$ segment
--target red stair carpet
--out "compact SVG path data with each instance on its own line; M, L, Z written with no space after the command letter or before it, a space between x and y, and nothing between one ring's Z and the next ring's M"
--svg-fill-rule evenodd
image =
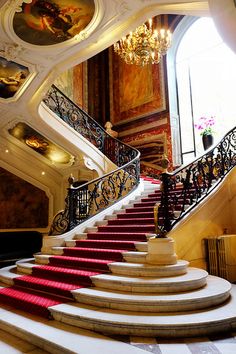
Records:
M6 288L0 289L0 302L9 305L27 312L50 318L50 312L48 307L74 300L70 290L92 286L91 276L97 274L109 272L109 263L123 260L122 253L128 251L135 250L135 243L147 241L146 234L155 232L153 209L154 204L160 199L160 193L157 191L142 199L131 207L127 207L122 214L117 214L117 219L109 220L106 226L99 226L97 232L88 232L86 240L75 240L76 247L64 247L62 255L50 255L48 265L36 265L32 267L32 274L18 277L14 279L14 285ZM158 185L159 181L146 177L146 180Z

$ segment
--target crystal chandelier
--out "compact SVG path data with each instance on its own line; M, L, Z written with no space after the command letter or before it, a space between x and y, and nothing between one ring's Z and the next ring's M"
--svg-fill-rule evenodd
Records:
M126 37L124 37L116 43L114 45L114 51L128 64L134 64L143 66L150 63L155 64L159 63L163 55L165 55L167 51L171 44L171 31L163 29L158 30L153 28L153 23L151 18L148 22L143 24L137 28L134 32L130 32Z

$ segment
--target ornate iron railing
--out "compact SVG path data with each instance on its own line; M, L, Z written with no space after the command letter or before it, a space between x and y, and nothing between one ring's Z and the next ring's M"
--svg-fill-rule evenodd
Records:
M54 85L52 85L43 101L56 115L95 146L97 148L115 164L120 167L131 161L139 155L139 152L135 149L110 136L98 123L64 94Z
M112 137L91 117L67 97L57 88L53 85L48 92L43 102L60 118L84 137L95 146L115 164L119 167L114 171L80 186L73 178L69 179L70 186L65 201L65 209L57 213L53 221L49 235L61 234L70 230L89 218L113 204L127 195L137 187L139 183L140 167L140 153L135 149Z
M161 202L159 208L158 214L160 217L158 221L159 228L163 234L171 230L175 224L179 221L210 193L220 182L224 177L236 164L236 126L224 136L220 142L210 149L202 156L185 166L180 168L172 173L164 172L161 177L162 181L162 189Z

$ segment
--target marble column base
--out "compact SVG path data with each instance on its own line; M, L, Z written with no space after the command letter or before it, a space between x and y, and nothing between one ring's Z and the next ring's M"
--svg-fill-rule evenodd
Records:
M173 239L168 237L162 238L151 237L148 241L148 253L146 257L146 262L150 264L163 265L172 265L177 263L177 256L174 250L174 241Z

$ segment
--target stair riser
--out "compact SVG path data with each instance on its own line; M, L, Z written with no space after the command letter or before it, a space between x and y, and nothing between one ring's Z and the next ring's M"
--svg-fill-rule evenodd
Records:
M109 266L110 269L113 274L122 275L132 276L139 277L161 277L176 276L186 274L187 270L186 269L182 269L174 271L174 270L167 272L169 271L162 270L164 271L153 270L147 271L149 270L133 269L122 267L117 267L111 263Z
M50 287L45 287L43 290L41 285L33 284L28 282L24 282L19 281L15 282L18 286L24 287L28 289L30 289L47 292L48 294L60 296L73 300L73 295L69 289L68 291ZM84 286L88 286L88 284L84 284ZM76 287L76 286L73 288L77 288L80 286Z
M195 301L175 301L171 302L165 301L153 301L153 302L146 300L138 302L133 301L126 301L110 300L106 298L99 297L99 298L81 294L77 294L72 290L75 300L79 303L95 306L103 308L107 308L117 310L122 310L138 312L144 312L159 313L172 312L193 311L205 309L211 306L216 306L221 304L229 298L230 294L228 293L215 297L210 297L206 299L199 301L193 300Z
M130 225L128 229L129 232L142 232L147 233L156 231L155 230L155 226L153 225L137 225L139 226ZM113 233L117 231L118 232L127 232L127 226L123 225L115 226L110 226L112 225L104 227L99 227L99 231L102 232L113 232Z
M103 259L115 261L122 261L123 259L122 252L109 252L109 249L107 253L99 250L96 252L91 251L91 252L83 250L77 251L78 250L69 249L65 248L64 253L64 255L72 257L77 257L86 258L99 259L103 260Z
M173 338L177 338L199 336L206 336L214 334L218 332L221 333L227 332L236 329L236 322L232 323L231 319L228 319L211 323L207 321L198 324L184 323L175 325L173 322L162 324L153 325L152 323L149 323L145 326L139 323L125 324L117 322L113 320L97 320L93 318L89 318L85 316L77 317L61 313L55 310L55 308L49 308L54 319L61 322L86 329L88 329L103 333L121 335L152 337Z
M152 205L151 207L137 207L127 208L126 210L126 214L133 213L139 213L143 214L143 212L149 212L153 214L154 213L154 209Z
M146 235L144 234L136 234L136 233L132 235L130 234L124 234L126 233L121 234L118 232L114 235L113 233L113 235L108 233L106 234L88 234L88 239L94 240L98 239L103 240L109 240L113 238L117 239L115 240L128 241L147 241Z
M137 218L146 218L144 219L148 218L153 219L154 217L154 213L153 211L149 213L144 213L140 212L136 213L126 213L117 215L117 219L124 220L122 219Z
M144 219L137 219L139 218L133 219L125 218L123 219L109 220L108 225L126 225L144 225L152 223L154 223L154 218L146 220Z
M91 279L94 285L99 288L129 292L153 293L161 294L162 293L175 293L195 290L200 288L206 285L206 279L201 279L193 281L189 281L185 283L184 282L180 283L182 284L170 283L166 285L160 284L131 284L127 282L111 281L113 280L96 279L98 278L92 276Z
M109 242L105 242L102 244L102 248L111 249L125 249L134 250L135 248L135 243L129 243L131 244L119 242L114 243L107 241ZM92 242L86 242L82 243L79 241L77 241L75 245L71 247L78 247L82 248L83 247L87 248L88 247L97 248L101 247L99 242L96 243L96 241Z

